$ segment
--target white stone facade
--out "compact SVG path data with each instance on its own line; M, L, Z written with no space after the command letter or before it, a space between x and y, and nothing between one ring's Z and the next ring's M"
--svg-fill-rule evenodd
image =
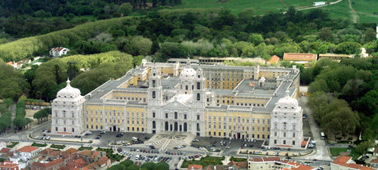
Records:
M177 132L187 132L199 136L205 136L204 130L205 126L203 113L206 105L205 98L206 100L206 93L204 84L205 80L203 77L201 68L196 71L192 68L189 67L182 70L180 74L180 86L174 93L175 96L166 101L163 99L161 81L161 77L156 68L152 69L152 75L149 80L148 99L148 111L149 111L147 123L148 124L147 133L158 133L166 131Z
M289 96L289 92L287 92L286 97L282 98L277 102L275 107L271 115L271 131L269 145L271 147L278 147L297 148L297 149L301 148L301 143L303 140L302 117L303 112L302 108L298 105L298 101L295 99Z
M67 80L67 86L61 90L57 94L57 98L53 100L52 107L52 125L51 132L52 134L69 135L81 135L85 131L84 127L83 110L83 104L85 100L84 96L81 96L79 89L74 88L70 86L70 82L71 81Z

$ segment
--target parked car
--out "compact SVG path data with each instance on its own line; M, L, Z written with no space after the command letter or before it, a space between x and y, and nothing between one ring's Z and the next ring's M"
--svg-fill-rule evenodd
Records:
M100 134L105 134L107 132L105 131L101 131Z

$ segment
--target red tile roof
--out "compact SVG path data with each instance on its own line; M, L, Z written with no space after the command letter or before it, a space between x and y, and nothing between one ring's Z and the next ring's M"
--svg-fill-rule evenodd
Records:
M187 170L202 170L202 165L188 165L188 166Z
M18 164L13 163L12 161L7 161L7 160L3 162L0 162L0 169L11 168L17 168L18 170Z
M31 165L33 166L42 167L46 168L57 165L58 164L63 162L63 159L58 159L51 161L47 163L35 162Z
M248 162L238 162L232 161L228 164L231 165L235 166L240 169L244 169L248 168Z
M344 163L348 162L351 158L352 157L344 156L339 156L332 162L337 164L340 163Z
M273 55L268 62L268 63L272 64L277 63L280 59L277 55Z
M378 159L373 159L372 158L371 163L378 163Z
M30 146L25 146L17 150L19 152L28 152L29 153L34 151L40 148L36 147Z
M50 148L47 148L43 150L38 154L44 155L53 156L58 156L61 152L62 151L57 151Z
M351 158L352 157L344 156L339 156L331 163L336 164L337 164L341 166L357 169L366 170L373 170L372 168L366 167L365 166L353 163L347 163Z
M93 158L94 160L95 156L96 158L99 153L99 151L95 151L95 152L91 157L92 160Z
M0 151L0 153L8 153L10 150L10 148L2 148Z
M283 60L298 61L316 61L317 59L317 54L307 53L284 53Z
M257 158L251 158L250 161L256 162L271 161L280 161L280 158L278 157L261 157Z

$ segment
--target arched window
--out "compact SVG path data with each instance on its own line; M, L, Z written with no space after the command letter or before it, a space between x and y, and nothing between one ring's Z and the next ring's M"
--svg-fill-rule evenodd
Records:
M156 98L156 92L154 90L152 93L152 98Z
M156 80L152 80L152 86L155 87L156 87Z
M188 85L186 85L185 89L188 90Z
M178 117L178 116L177 112L174 112L175 119L179 118Z
M197 93L197 101L200 101L200 93Z

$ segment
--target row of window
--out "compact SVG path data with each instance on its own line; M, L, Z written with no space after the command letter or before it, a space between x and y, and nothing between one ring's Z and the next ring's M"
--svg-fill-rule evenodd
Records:
M286 133L287 134L288 133L284 132L283 135L283 137L287 137ZM294 138L296 136L295 133L292 133L292 137ZM277 137L277 132L276 133L275 131L274 136Z
M67 128L65 127L63 128L61 128L63 132L68 132L70 131L67 131ZM56 132L60 132L58 127L55 128ZM71 132L75 132L75 130L73 127L70 132Z
M63 125L66 125L66 120L63 120ZM71 123L71 125L74 125L74 120L72 120ZM58 120L56 118L55 123L58 124Z
M225 132L221 133L223 132L213 132L209 131L208 134L209 136L220 137L227 137L227 133ZM236 135L233 137L238 138L247 138L247 139L251 136L248 134L247 133L245 137L244 135L237 137ZM261 134L252 134L251 137L253 138L257 137L255 138L260 139L260 135ZM228 137L232 137L232 133L228 133ZM262 138L261 139L265 139L265 135L263 134L261 136ZM269 135L267 135L268 140L269 139Z
M243 118L237 117L239 118L233 117L234 118L229 117L229 122L240 123L246 123L244 122L249 123L250 121L251 120L247 118ZM270 119L268 119L252 118L252 123L255 124L257 120L257 124L266 124L264 123L270 124ZM222 117L210 116L208 118L209 123L211 123L210 121L214 120L214 124L217 120L217 117L219 122L223 121L222 120ZM226 119L227 120L225 116L223 118L224 123L225 121L226 123Z
M287 130L287 122L282 122L283 128L285 130ZM274 122L274 129L278 129L278 122ZM292 125L292 130L296 130L296 125L294 122Z
M285 145L290 143L290 141L283 140L282 144ZM277 144L277 140L274 140L274 144ZM292 145L295 145L295 141L292 141Z
M134 101L134 98L126 97L116 97L116 99L125 100L129 100ZM146 102L146 98L135 98L135 101L142 101L143 99L143 102Z
M132 132L144 132L144 128L134 127L127 127L127 131ZM92 130L99 130L103 130L103 126L93 125L90 126ZM89 129L89 125L87 125L87 129ZM112 128L111 126L110 129ZM100 129L99 128L100 126Z
M114 111L105 111L105 115L103 116L120 116L124 117L125 116L125 112L123 112L112 110ZM139 117L139 113L142 118L144 117L144 112L139 112L135 112L135 115L134 112L126 112L126 114L130 117L134 117L134 115L137 117ZM99 115L97 110L95 110L95 116L100 115L102 115L102 111L100 109L99 113ZM93 116L93 110L90 110L90 114L92 118ZM88 110L87 113L88 115Z
M231 130L245 130L245 128L248 132L250 130L249 126L234 126L236 125L232 126L230 124L228 129ZM215 130L216 129L216 125L215 123L212 127L211 124L209 124L209 129L212 129L213 126ZM225 130L227 130L226 127L227 127L225 123L223 126L224 131ZM265 132L265 127L262 127L261 129L264 133ZM255 127L253 126L251 127L252 131L255 131ZM222 126L220 125L218 125L219 128L217 129L221 130L222 128ZM261 126L257 126L257 131L260 131L260 127ZM268 130L266 131L270 131L269 127L266 128Z
M109 119L105 118L105 122L103 123L118 123L118 124L122 122L123 123L125 122L124 119ZM135 122L133 117L131 121L130 120L131 119L127 118L127 124L130 124L130 121L132 125L133 124L137 124L138 126L139 122L141 122L142 126L144 123L144 121L143 120L139 121L139 118L135 119L137 120ZM100 122L98 121L99 119L101 123L102 122L102 118L98 119L98 118L93 119L92 117L90 120L91 123L96 122L96 123ZM89 118L87 118L87 122L89 122Z

